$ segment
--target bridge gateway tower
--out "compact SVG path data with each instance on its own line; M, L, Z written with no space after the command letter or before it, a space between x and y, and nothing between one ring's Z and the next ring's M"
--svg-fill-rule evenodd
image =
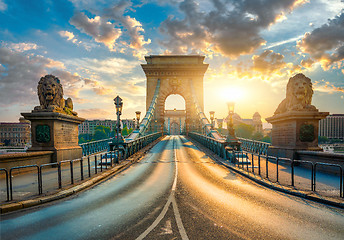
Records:
M150 126L151 129L158 129L163 131L164 127L165 99L172 94L179 94L185 99L186 117L185 124L186 128L186 132L200 128L200 123L197 111L202 113L204 108L203 97L203 77L209 65L203 63L205 57L198 55L151 55L145 57L147 64L141 64L142 67L147 79L146 90L146 110L148 111L154 96L158 81L160 81L159 93L157 99L157 103L155 108Z

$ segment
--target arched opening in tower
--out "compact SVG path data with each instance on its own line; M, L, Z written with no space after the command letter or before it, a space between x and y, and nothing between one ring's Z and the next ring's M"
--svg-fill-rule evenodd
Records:
M167 134L174 135L179 135L184 133L186 127L185 123L186 115L186 109L185 100L181 95L177 94L172 94L167 97L165 101L164 118L164 125L165 131Z

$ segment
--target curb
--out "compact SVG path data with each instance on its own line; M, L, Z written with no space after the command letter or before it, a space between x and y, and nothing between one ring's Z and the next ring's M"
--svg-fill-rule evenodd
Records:
M303 193L276 186L277 185L270 184L267 182L256 178L248 174L244 171L235 167L231 166L228 164L219 160L214 160L224 166L249 179L259 184L272 189L285 193L299 197L317 202L325 204L344 209L344 203L341 203L313 196Z
M106 179L126 169L141 159L142 155L139 153L145 153L159 142L162 138L159 138L153 142L142 149L136 153L126 160L128 162L120 166L113 167L113 168L106 171L97 176L90 179L78 185L72 187L47 196L26 200L21 201L13 203L4 204L0 206L0 215L7 213L39 205L57 200L62 199L82 191L97 184Z
M210 150L206 148L199 143L195 140L188 138L191 141L202 151L203 151L212 159L216 162L251 180L259 184L271 189L281 192L289 194L294 196L299 197L316 202L317 202L344 209L344 202L342 203L318 197L309 195L310 194L303 193L280 187L277 186L269 183L263 180L261 180L253 176L252 176L243 170L240 169L236 167L232 166L228 163L224 162L225 160L216 155L209 154L209 152L214 153Z
M15 203L11 203L0 206L1 215L2 214L15 211L26 208L35 206L46 203L64 198L77 193L94 185L101 181L106 179L106 178L111 176L132 165L134 162L130 161L122 166L115 167L99 175L80 184L65 190L63 190L54 194L34 199L25 200Z

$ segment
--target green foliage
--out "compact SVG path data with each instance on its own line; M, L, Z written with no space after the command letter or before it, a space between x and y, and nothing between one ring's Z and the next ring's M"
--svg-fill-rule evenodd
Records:
M125 126L122 130L122 134L123 136L127 136L129 133L127 126Z
M242 124L236 125L234 127L237 138L238 137L250 139L252 136L254 129L254 127L253 126L241 123Z
M261 141L269 143L271 143L271 138L270 137L266 135L267 136L264 136L261 140Z
M87 143L86 142L86 140L82 137L80 138L79 139L79 144Z
M251 139L259 141L262 141L263 137L263 134L260 132L255 132L252 136L252 138Z
M325 136L319 136L318 139L318 143L320 143L318 144L325 143L329 142L329 139Z
M110 127L106 127L102 125L100 125L96 127L95 130L100 130L105 132L107 136L111 136L110 135L111 130Z
M94 137L95 140L100 140L108 138L108 137L104 130L97 129L95 132Z

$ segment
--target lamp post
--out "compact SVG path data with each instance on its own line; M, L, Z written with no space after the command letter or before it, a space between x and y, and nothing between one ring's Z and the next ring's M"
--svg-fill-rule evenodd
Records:
M124 149L125 141L122 136L121 131L120 115L122 114L123 103L121 98L118 96L114 99L115 109L116 107L117 122L116 135L114 140L112 146L110 144L110 150L112 150L114 144L117 152L116 162L118 163L118 158L119 150L122 150L124 154Z
M139 111L134 112L136 113L137 125L137 129L139 129L139 125L140 117L141 112Z
M227 102L229 118L229 121L227 123L228 134L228 138L230 137L235 138L235 134L233 126L233 121L234 109L235 103L233 102Z
M215 112L213 111L208 112L210 113L211 127L211 129L214 129L214 116Z
M241 149L240 148L240 143L237 138L236 139L235 132L233 127L233 123L234 107L235 103L233 102L228 102L227 104L228 108L229 120L227 123L228 134L226 142L230 145L232 149L237 150Z

